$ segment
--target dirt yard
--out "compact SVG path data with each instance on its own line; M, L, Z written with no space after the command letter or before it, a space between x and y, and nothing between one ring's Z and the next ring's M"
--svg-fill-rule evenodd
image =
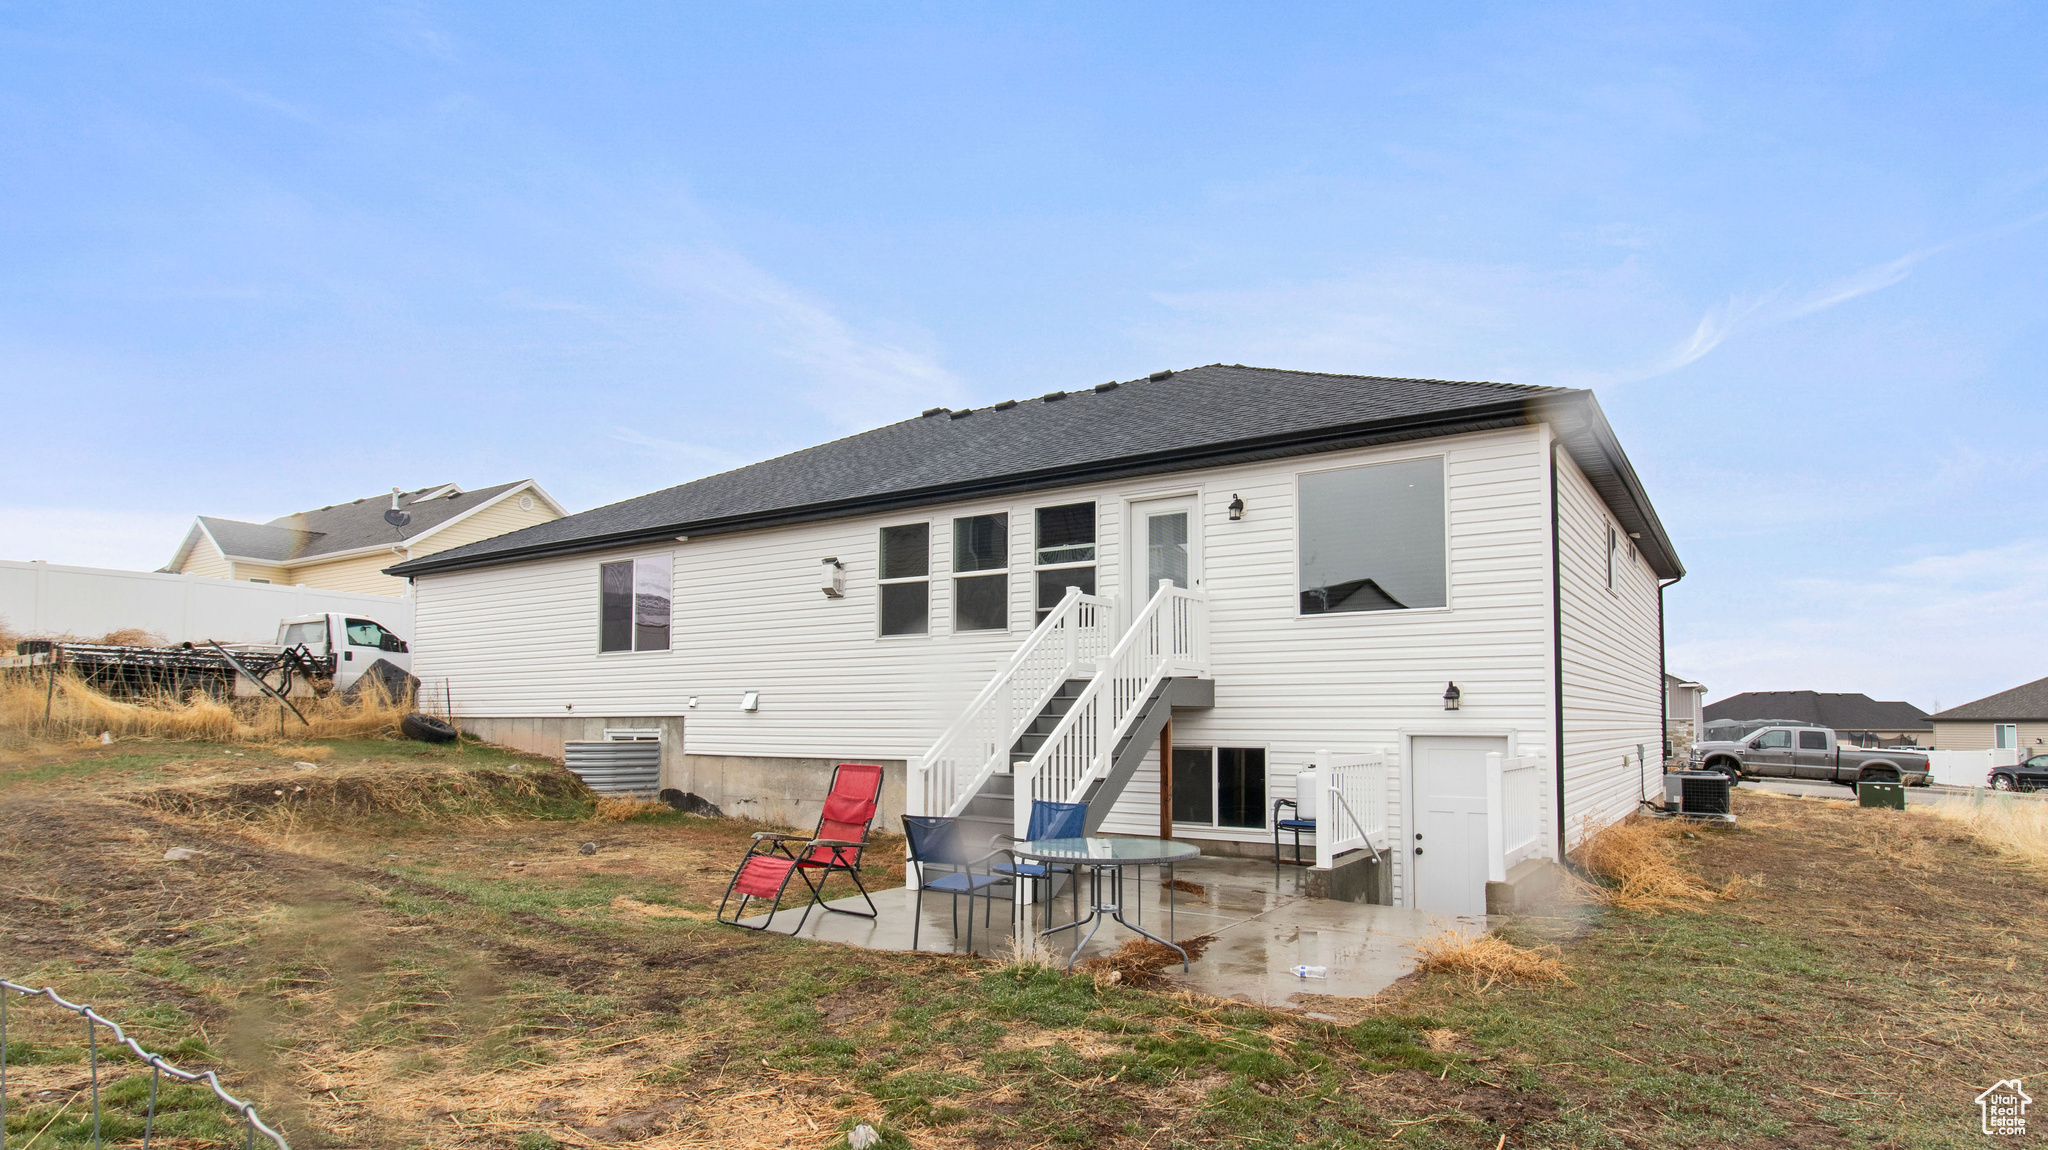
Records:
M1560 960L1568 981L1517 982L1454 972L1414 977L1378 1000L1310 1002L1334 1023L992 959L852 951L720 928L710 914L752 826L660 813L607 821L568 776L548 764L476 745L445 749L371 739L284 746L130 742L22 756L0 766L0 974L89 1001L183 1064L217 1068L299 1147L840 1146L855 1123L873 1123L890 1147L1440 1146L1444 1147L1981 1146L1973 1097L1997 1079L2048 1074L2039 1028L2048 969L2048 876L1934 816L1740 793L1740 826L1673 842L1680 866L1735 897L1659 912L1585 908L1508 923L1504 937ZM8 1144L81 1145L82 1036L47 1008L16 1004L8 1029ZM173 1093L169 1145L223 1145L229 1129L205 1099ZM109 1113L134 1114L141 1077L111 1088ZM900 847L886 842L871 855L900 882Z

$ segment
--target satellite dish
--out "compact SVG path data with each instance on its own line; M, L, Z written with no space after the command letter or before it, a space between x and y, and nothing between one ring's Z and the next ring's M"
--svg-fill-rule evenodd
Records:
M409 511L393 507L385 511L383 517L386 522L396 528L402 528L409 525L412 517Z

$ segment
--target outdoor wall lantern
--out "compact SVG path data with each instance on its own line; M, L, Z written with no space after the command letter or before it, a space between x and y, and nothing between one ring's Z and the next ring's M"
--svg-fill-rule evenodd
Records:
M1442 697L1444 704L1444 710L1453 712L1460 710L1462 693L1454 682L1449 682Z
M821 571L820 588L827 599L840 599L844 597L845 589L845 569L841 561L834 557L821 560Z
M1231 501L1228 505L1228 516L1231 521L1241 521L1245 511L1245 504L1241 497L1234 493Z

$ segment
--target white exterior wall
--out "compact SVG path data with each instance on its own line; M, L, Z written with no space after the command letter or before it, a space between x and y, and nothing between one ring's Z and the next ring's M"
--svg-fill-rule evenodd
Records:
M415 671L427 680L450 678L463 716L684 715L686 754L914 760L990 678L1032 626L1032 508L1094 499L1098 506L1098 587L1124 596L1123 533L1130 500L1194 493L1199 499L1217 706L1176 712L1175 745L1266 748L1269 795L1292 797L1294 775L1316 749L1405 751L1406 734L1500 734L1547 753L1551 744L1547 433L1525 428L1307 456L992 500L485 569L418 578ZM1302 472L1435 455L1447 459L1449 605L1443 609L1306 616L1298 613L1296 482ZM668 551L675 559L673 650L657 653L597 654L598 569L602 561ZM1011 628L1007 633L950 634L950 519L994 511L1010 514ZM876 582L879 527L926 519L934 532L931 636L878 639ZM1156 760L1130 784L1107 829L1156 834L1159 808ZM818 589L819 560L830 555L846 563L846 598L828 601ZM1446 714L1440 697L1453 679L1463 691L1462 711ZM1269 831L1215 831L1206 837L1266 842ZM743 691L761 692L757 714L738 710ZM1248 505L1242 522L1226 517L1233 494Z
M1575 845L1588 830L1628 815L1647 789L1653 799L1661 785L1663 671L1660 659L1657 577L1639 553L1631 560L1625 531L1615 563L1615 588L1607 587L1607 530L1622 530L1584 475L1566 453L1558 451L1558 542L1567 844Z

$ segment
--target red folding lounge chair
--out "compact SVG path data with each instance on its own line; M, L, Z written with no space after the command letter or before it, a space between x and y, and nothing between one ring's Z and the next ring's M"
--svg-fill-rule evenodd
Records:
M770 901L768 918L755 929L767 930L792 877L800 878L811 896L793 933L801 930L812 906L822 905L830 912L875 918L877 911L858 873L866 837L877 811L883 768L871 764L838 764L815 834L809 836L772 832L758 832L734 875L717 916L720 922L741 926L748 904L756 898ZM821 895L825 881L833 871L847 873L869 906L865 913L824 904ZM740 897L730 918L725 914L736 892ZM802 844L793 851L790 843Z

